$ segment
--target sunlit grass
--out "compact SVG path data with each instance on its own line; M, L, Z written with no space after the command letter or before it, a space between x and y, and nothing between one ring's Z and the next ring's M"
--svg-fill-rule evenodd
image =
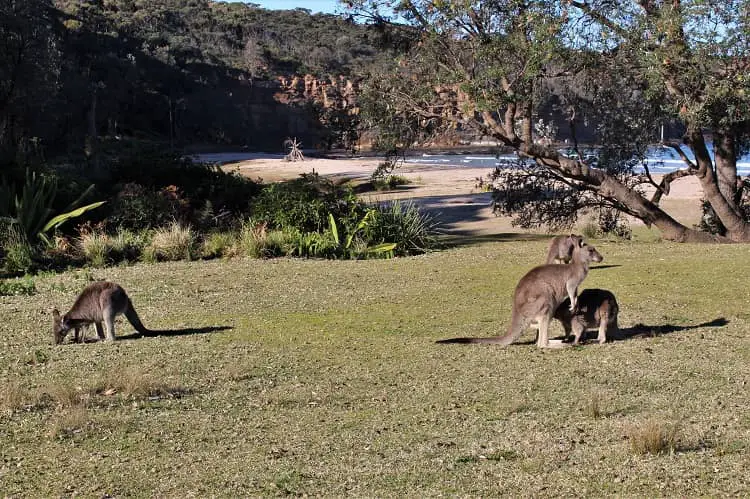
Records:
M745 246L595 241L606 261L593 267L583 286L610 289L617 297L625 340L552 351L537 350L533 330L509 347L434 344L435 340L457 336L487 336L502 333L509 322L512 291L519 278L546 256L546 240L486 242L411 258L358 261L235 258L90 269L36 277L36 295L2 297L0 304L0 440L3 444L2 492L10 496L134 496L257 496L286 494L324 496L644 496L745 495L750 421L744 412L750 353L750 300L741 292L750 278ZM102 278L123 284L146 326L173 333L134 339L129 324L118 322L118 342L51 345L49 308L67 309L89 280ZM563 333L555 323L552 336Z

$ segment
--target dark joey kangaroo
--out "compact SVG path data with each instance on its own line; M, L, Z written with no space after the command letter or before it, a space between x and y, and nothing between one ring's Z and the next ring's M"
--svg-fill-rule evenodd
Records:
M565 236L555 236L550 242L546 262L548 264L568 264L572 259L574 249L580 246L583 241L583 237L573 234Z
M138 332L144 335L148 335L152 332L143 325L124 289L116 283L103 281L97 281L84 288L69 311L62 317L57 309L53 309L53 331L55 343L61 344L70 328L75 330L75 341L80 342L79 335L82 328L92 323L94 324L99 338L109 341L115 341L115 331L114 320L117 315L123 314Z
M438 341L438 343L481 343L507 345L517 340L528 326L533 322L539 323L539 331L537 342L538 347L549 347L548 329L553 316L560 305L568 298L570 302L569 309L575 311L577 288L587 275L591 262L601 262L603 258L594 247L581 242L573 251L573 258L570 265L547 264L536 267L523 276L515 288L512 311L511 323L505 335L485 338L456 338Z
M618 332L618 318L619 306L613 293L607 290L599 289L586 289L578 295L576 309L571 312L568 298L560 305L553 317L562 323L567 340L572 332L574 336L573 345L578 345L582 335L587 330L598 330L598 344L606 343L607 338L611 338Z

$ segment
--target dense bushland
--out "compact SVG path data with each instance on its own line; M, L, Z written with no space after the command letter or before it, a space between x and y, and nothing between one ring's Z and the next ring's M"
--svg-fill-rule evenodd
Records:
M34 271L85 265L100 267L128 262L202 259L243 255L264 258L287 256L331 258L367 258L401 256L425 252L437 246L436 223L412 205L392 204L370 206L359 200L349 185L338 184L316 174L305 174L292 181L262 185L213 165L198 163L147 144L136 147L130 144L125 151L121 149L112 154L95 176L81 167L36 165L14 166L12 175L0 187L0 264L7 275L19 275Z

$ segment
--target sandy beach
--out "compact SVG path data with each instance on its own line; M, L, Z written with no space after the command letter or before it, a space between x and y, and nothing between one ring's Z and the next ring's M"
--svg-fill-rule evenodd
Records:
M486 177L492 168L478 168L417 164L404 164L393 172L408 179L412 183L392 191L367 193L362 196L370 200L382 200L395 199L410 200L432 213L440 220L443 230L449 233L482 236L503 233L537 233L541 232L513 227L509 218L495 216L492 211L490 194L477 188L478 179ZM237 171L247 177L265 182L273 182L292 179L304 173L316 172L321 175L340 179L367 180L382 160L370 157L337 159L309 158L301 162L284 162L280 156L270 155L226 164L225 169ZM700 220L700 200L703 195L696 177L686 177L673 182L670 195L662 200L663 208L680 222L691 225ZM654 190L646 189L649 194Z

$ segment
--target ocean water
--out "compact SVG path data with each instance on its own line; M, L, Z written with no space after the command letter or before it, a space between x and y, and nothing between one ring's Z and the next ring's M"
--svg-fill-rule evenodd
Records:
M501 166L504 162L517 160L517 156L513 154L506 154L498 156L486 154L435 154L426 153L415 156L407 156L405 160L407 164L439 166L445 167L490 168ZM672 148L656 146L649 149L646 160L650 173L665 173L686 167L684 163ZM750 174L750 153L740 158L737 165L738 175L746 176ZM683 150L690 159L695 159L688 149L683 147ZM639 167L635 170L643 173L643 168Z

